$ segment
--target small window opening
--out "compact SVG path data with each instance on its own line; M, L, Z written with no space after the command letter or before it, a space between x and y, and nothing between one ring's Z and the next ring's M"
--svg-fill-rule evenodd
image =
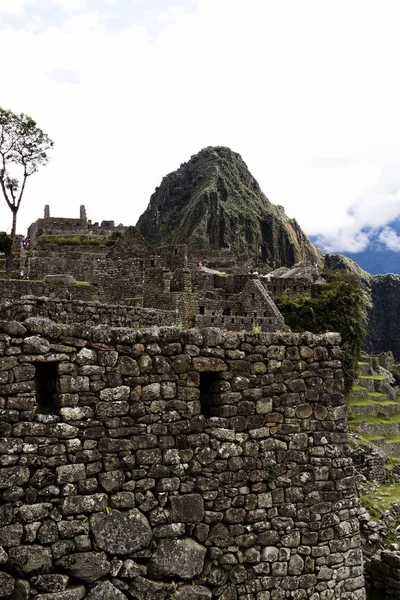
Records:
M226 316L230 316L231 314L231 308L225 307L223 310L223 315Z
M175 249L175 255L179 254L178 253L178 249Z
M220 389L219 372L200 372L200 397L201 411L206 417L218 415L220 409L219 405Z
M252 293L252 300L253 304L255 301L255 295L256 294Z
M141 270L143 269L144 265L144 263L142 259L140 262L139 260L139 266Z
M151 267L154 267L155 265L155 261L153 260L152 259L150 265L151 263Z
M205 308L204 306L200 306L199 309L199 313L200 315L204 315L205 313Z
M35 363L35 384L37 404L38 406L37 412L41 414L56 414L59 407L59 390L58 367L58 363L52 362L48 363Z

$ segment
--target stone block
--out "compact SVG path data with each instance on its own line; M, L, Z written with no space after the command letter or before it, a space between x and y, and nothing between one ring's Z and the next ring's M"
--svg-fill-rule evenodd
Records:
M206 549L195 541L189 538L177 539L172 539L166 538L160 540L159 544L149 564L149 572L156 578L172 577L176 576L186 580L191 580L200 575L203 569Z
M90 583L106 575L110 572L111 565L104 552L82 552L80 553L73 553L63 557L56 562L56 566L67 573L70 576L78 580Z
M199 494L188 494L181 496L171 496L171 500L172 518L174 522L190 523L203 521L204 513L204 502L202 496Z
M126 512L122 512L118 510L114 510L110 513L100 513L93 515L90 519L90 527L94 540L96 548L118 555L130 554L147 547L152 539L152 533L151 528L145 516L138 509L132 509Z

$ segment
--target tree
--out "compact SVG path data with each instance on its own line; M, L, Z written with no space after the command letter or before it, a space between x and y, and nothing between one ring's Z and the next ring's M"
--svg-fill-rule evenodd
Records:
M47 164L49 160L48 152L54 145L53 141L38 127L33 119L24 114L17 115L10 111L0 108L0 186L5 200L12 213L12 219L11 240L15 241L17 215L24 194L27 178L38 171L39 167Z
M331 272L327 271L322 274L328 282L324 285L320 285L318 294L314 297L308 297L302 296L291 298L286 294L274 299L286 322L294 331L302 331L306 330L318 333L329 331L335 331L341 334L342 360L347 390L351 384L360 355L366 331L364 327L367 318L365 294L359 278L352 273L345 271Z

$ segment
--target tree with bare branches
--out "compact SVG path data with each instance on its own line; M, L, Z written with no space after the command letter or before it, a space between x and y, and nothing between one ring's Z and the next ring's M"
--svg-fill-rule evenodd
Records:
M18 115L11 111L0 108L0 186L5 200L12 213L12 219L11 240L15 240L17 216L25 190L27 178L38 171L39 167L47 164L49 160L48 152L54 145L53 141L38 127L33 119L22 113Z

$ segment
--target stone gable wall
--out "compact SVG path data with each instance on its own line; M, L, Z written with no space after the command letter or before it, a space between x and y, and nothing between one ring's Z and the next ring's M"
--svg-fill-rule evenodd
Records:
M171 327L138 330L78 324L62 325L34 316L23 321L0 321L0 595L18 593L18 598L42 600L115 600L203 600L213 598L224 600L362 600L365 596L353 469L348 453L347 419L337 335L234 333L211 328L184 331ZM39 372L56 373L57 385L44 409Z

